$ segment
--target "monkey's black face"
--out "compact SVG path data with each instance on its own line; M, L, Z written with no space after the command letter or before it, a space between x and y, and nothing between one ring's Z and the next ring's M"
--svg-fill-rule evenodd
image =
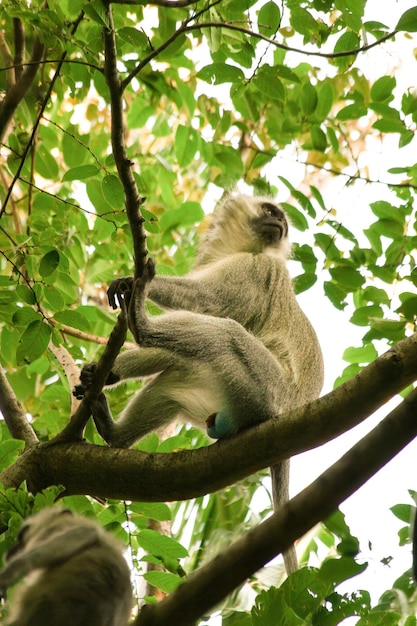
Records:
M5 556L6 562L14 557L25 548L26 540L29 529L28 525L23 524L18 533L15 542L7 552Z
M269 202L265 202L260 205L260 214L252 219L252 227L255 233L261 238L265 245L272 245L277 244L288 235L288 224L284 212L277 206Z

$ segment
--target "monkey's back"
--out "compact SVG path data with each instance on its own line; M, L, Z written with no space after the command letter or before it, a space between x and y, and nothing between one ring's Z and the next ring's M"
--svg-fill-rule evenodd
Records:
M255 254L249 253L235 253L209 264L198 267L191 274L204 284L211 298L200 298L196 304L196 311L220 317L229 317L240 323L247 330L260 339L265 346L277 359L288 382L288 387L282 397L283 404L282 409L303 404L318 397L323 383L323 357L318 339L313 327L301 308L295 296L293 285L285 260L271 252Z

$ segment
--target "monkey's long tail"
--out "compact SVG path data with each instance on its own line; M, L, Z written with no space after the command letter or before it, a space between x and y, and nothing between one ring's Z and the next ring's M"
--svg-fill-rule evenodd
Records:
M272 493L274 506L274 510L278 510L282 506L289 500L289 480L290 460L287 459L276 464L270 468L272 487ZM283 552L283 557L286 571L288 576L289 575L298 569L298 562L295 547L293 544L290 548Z

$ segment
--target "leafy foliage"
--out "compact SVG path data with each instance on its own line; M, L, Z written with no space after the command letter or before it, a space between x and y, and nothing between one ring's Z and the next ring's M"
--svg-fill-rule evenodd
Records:
M417 29L417 9L407 9L394 25L365 19L367 0L216 1L210 4L202 0L174 9L169 3L113 5L120 76L124 93L128 155L140 193L148 199L143 210L150 254L157 258L159 272L182 275L192 265L204 215L225 189L241 184L258 193L277 193L294 226L295 287L299 293L316 285L336 309L349 313L351 323L363 329L362 345L347 346L343 356L348 366L337 378L337 385L375 358L382 348L415 331L417 314L416 223L417 168L412 151L417 120L416 90L400 83L393 72L375 77L360 66L361 52L395 36L394 51ZM0 106L1 165L0 192L0 322L1 366L42 441L47 441L63 429L70 415L70 386L55 348L65 347L74 363L94 360L115 323L106 306L105 287L114 277L132 273L132 244L123 191L111 149L110 95L104 78L102 29L110 26L101 0L3 1L0 7L3 68L0 72L0 90L7 95L39 43L45 51L34 80L8 118L7 99ZM268 513L251 511L252 498L262 487L262 476L255 476L222 493L175 505L109 502L105 507L83 496L68 498L68 505L99 520L129 543L134 565L143 574L145 561L164 566L167 571L147 571L146 582L169 593L181 582L185 570L190 571ZM336 624L349 615L358 617L360 626L375 624L415 624L410 578L406 576L374 608L366 590L349 595L338 592L337 586L367 567L358 561L359 543L337 515L320 530L304 556L307 564L321 543L334 555L316 568L304 567L278 588L266 589L261 577L242 590L258 592L252 609L248 600L229 598L224 607L224 624L275 624L279 612L282 624ZM52 502L59 489L31 496L26 489L0 491L0 511L8 532L1 538L0 551L6 551L22 517ZM205 445L205 435L185 427L172 438L160 444L154 434L138 444L139 449L154 452ZM364 155L373 144L383 151L386 144L399 155L395 165L377 175ZM0 421L0 469L13 464L21 448ZM336 209L328 191L336 177L357 194L355 201ZM111 393L112 410L117 414L135 388L130 384ZM147 528L149 519L161 521L173 518L174 539ZM407 526L400 534L402 544L407 542L411 509L408 504L393 511ZM15 22L24 26L28 56L21 67L16 61L21 51ZM86 441L102 443L92 425L87 425ZM301 176L285 172L284 159L298 165ZM371 187L369 206L357 198Z

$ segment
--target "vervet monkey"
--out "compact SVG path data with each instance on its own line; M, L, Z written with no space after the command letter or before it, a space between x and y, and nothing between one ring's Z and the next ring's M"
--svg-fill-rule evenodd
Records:
M122 554L123 546L96 522L58 507L52 507L41 511L25 520L19 531L15 545L7 552L5 568L0 572L0 590L5 596L5 590L27 576L12 596L10 612L6 625L14 626L126 626L130 617L132 602L132 592L129 568Z
M297 303L286 264L290 249L287 218L283 210L268 197L252 197L238 194L228 196L215 212L205 237L200 246L195 268L186 277L156 276L146 286L147 296L163 309L176 311L154 318L146 317L143 307L143 283L129 316L129 327L141 347L119 354L106 384L113 384L121 380L156 375L128 404L117 422L113 422L104 396L91 408L96 425L103 438L112 446L127 447L141 437L176 418L206 429L212 438L225 437L317 398L323 383L322 353L314 330ZM288 499L288 460L271 467L275 508ZM110 305L115 308L132 287L133 278L122 278L113 282L108 291ZM83 367L78 395L82 396L84 388L90 385L94 376L94 363ZM286 560L287 571L293 571L298 566L293 552ZM147 280L151 278L152 270L149 266Z

